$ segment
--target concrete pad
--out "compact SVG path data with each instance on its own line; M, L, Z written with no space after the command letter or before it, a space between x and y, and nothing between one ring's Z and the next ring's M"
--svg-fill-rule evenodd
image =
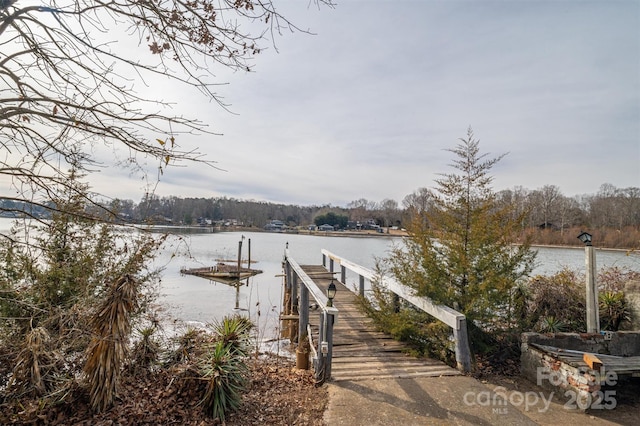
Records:
M341 381L328 383L329 402L324 417L325 423L330 426L338 425L353 426L414 425L566 425L578 424L582 426L623 425L637 425L638 414L628 410L619 413L615 410L602 410L592 413L586 413L577 409L570 409L563 398L533 385L518 387L505 387L498 384L483 383L470 376L453 376Z
M496 425L535 425L535 423L517 409L498 397L494 402L493 393L487 387L473 378L466 376L435 377L332 382L328 384L329 402L325 417L326 425L368 426L373 425Z

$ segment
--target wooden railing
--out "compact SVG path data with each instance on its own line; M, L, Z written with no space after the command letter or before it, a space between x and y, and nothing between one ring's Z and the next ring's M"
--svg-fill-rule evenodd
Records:
M316 381L320 383L331 377L331 367L333 351L333 326L339 310L332 306L327 306L328 298L317 286L313 280L307 275L296 261L290 257L288 249L286 249L284 258L285 286L284 312L281 318L288 320L294 326L289 332L289 337L293 342L297 342L299 348L306 349L307 340L311 351ZM319 309L319 330L317 342L314 342L309 321L309 314L310 298L314 299Z
M428 298L416 296L414 290L388 277L381 277L371 270L332 253L322 248L322 264L329 272L334 273L337 263L340 267L340 282L346 285L346 273L347 269L357 274L359 278L357 292L364 297L366 279L371 283L376 282L388 291L392 292L427 313L435 317L452 328L455 342L455 353L457 368L465 373L471 371L471 358L468 340L466 318L463 314L443 305L436 304Z

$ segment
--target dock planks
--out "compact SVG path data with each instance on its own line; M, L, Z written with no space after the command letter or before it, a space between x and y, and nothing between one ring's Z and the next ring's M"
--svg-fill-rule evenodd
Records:
M390 378L434 377L454 375L461 375L459 371L440 361L427 358L415 358L404 353L406 346L377 329L372 320L358 310L355 294L336 279L333 280L338 290L333 304L339 311L337 320L334 325L332 375L332 381L348 381ZM310 276L322 291L326 291L332 277L323 266L313 265L301 265L303 270ZM314 333L318 330L319 315L314 314L320 311L310 310L310 320Z

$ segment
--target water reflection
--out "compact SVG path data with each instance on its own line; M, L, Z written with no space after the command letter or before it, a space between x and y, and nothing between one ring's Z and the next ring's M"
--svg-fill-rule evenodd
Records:
M321 249L326 249L336 254L369 268L374 268L376 258L386 258L394 244L400 244L402 240L392 237L345 237L315 236L299 234L225 232L225 233L183 235L175 238L173 246L163 252L157 261L165 266L163 281L164 302L170 305L170 313L182 319L203 322L213 321L233 312L237 295L240 308L245 310L253 319L274 334L282 298L282 259L287 242L292 256L301 264L321 264ZM243 237L251 239L253 265L264 272L251 278L247 285L240 287L238 294L233 286L212 282L199 277L179 275L180 267L189 268L214 265L216 259L233 259L237 254L238 242ZM584 248L536 248L538 255L534 274L550 274L566 267L577 269L585 267ZM640 271L640 256L636 253L628 253L624 251L597 250L597 267L614 266L625 266ZM347 277L347 286L357 282L357 277ZM244 252L243 259L248 255Z

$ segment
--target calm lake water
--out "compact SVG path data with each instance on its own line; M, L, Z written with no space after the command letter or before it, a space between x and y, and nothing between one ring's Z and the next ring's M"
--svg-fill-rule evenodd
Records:
M218 233L197 233L173 235L156 260L155 265L164 269L161 282L162 302L170 316L186 322L205 323L215 321L235 312L236 298L240 308L259 324L266 337L277 335L278 319L282 296L282 260L287 242L291 255L300 264L322 264L322 258L320 250L324 248L338 255L369 268L374 268L376 258L388 257L389 249L395 244L401 244L401 239L392 237L341 237L315 236L299 234L222 232ZM248 280L248 285L240 287L237 293L235 287L198 277L179 273L181 269L216 265L218 259L237 261L239 241L244 237L241 257L247 260L249 241L251 245L252 268L264 271ZM551 274L563 268L583 269L585 265L585 248L535 248L538 252L537 266L533 274ZM624 266L640 271L640 255L636 253L628 254L624 251L600 250L596 248L596 264L598 269L607 266ZM8 230L12 220L0 218L0 230ZM347 274L347 284L350 288L356 285L358 279Z
M214 233L182 235L183 240L164 251L158 259L158 265L165 265L162 287L164 294L163 299L172 315L184 320L204 323L217 320L234 311L237 295L240 308L245 310L253 320L259 322L264 333L276 335L277 320L282 299L282 261L286 243L293 258L300 264L322 264L322 258L320 250L324 248L338 255L369 268L374 268L376 258L385 258L394 244L401 244L401 239L394 237L341 237L315 236L299 234L222 232ZM246 261L249 239L251 243L251 259L257 261L251 266L264 272L249 279L249 285L241 287L238 294L234 287L198 277L180 274L181 267L191 268L214 265L217 259L237 260L239 243L244 235L242 257ZM549 274L566 267L578 269L585 267L585 248L535 248L538 252L535 274ZM629 267L640 272L640 257L637 253L628 255L626 251L596 250L596 260L597 268L616 265ZM354 287L358 278L347 275L347 286ZM187 247L192 258L184 257Z

